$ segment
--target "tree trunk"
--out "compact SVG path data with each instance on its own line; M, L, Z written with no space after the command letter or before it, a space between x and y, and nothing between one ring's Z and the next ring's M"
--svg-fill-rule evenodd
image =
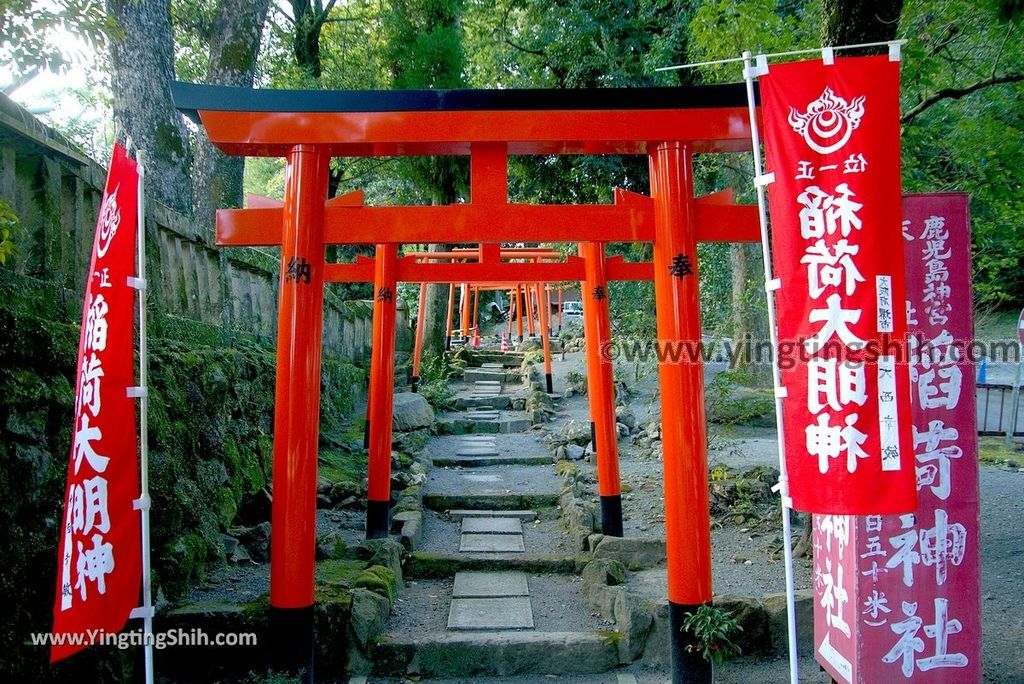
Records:
M219 0L210 46L207 83L248 88L253 86L256 61L270 0ZM227 157L214 147L205 135L200 135L195 145L195 157L193 167L195 225L212 240L216 209L241 207L243 198L244 157Z
M748 265L748 251L744 243L730 243L731 285L731 298L732 336L734 349L745 343L750 335L747 300L747 285L749 280ZM746 359L741 355L736 355L736 368L746 367Z
M447 312L449 287L448 283L428 285L424 313L424 325L423 352L425 356L433 356L440 355L444 351L447 326L445 317ZM427 250L432 252L447 251L454 245L444 244L430 244Z
M181 117L174 107L170 95L170 83L173 78L173 45L168 0L107 0L107 11L124 30L124 38L111 41L113 108L115 118L139 148L147 152L147 192L150 197L186 215L192 210L192 186L190 172L190 154L188 136Z
M320 36L326 12L313 7L311 0L291 0L291 4L294 21L294 33L292 37L293 54L297 64L308 72L315 79L320 79L322 75L322 62L320 48Z
M899 20L903 6L903 0L822 0L823 15L822 32L822 41L825 46L836 46L893 40L896 36Z

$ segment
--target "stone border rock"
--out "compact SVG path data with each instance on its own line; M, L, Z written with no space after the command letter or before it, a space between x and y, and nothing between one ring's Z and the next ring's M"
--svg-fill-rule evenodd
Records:
M617 559L596 558L584 567L582 573L582 591L587 607L613 623L618 636L620 664L629 664L639 659L647 667L662 667L670 664L668 603L640 597L628 590L628 572L625 564ZM731 595L717 595L713 597L714 605L729 612L743 629L734 640L745 654L781 654L787 650L788 631L785 593L766 595L760 598ZM797 591L796 600L799 651L803 653L813 652L814 644L813 623L813 589Z

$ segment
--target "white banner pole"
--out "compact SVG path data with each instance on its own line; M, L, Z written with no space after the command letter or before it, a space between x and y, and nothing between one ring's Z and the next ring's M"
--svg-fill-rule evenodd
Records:
M153 608L152 599L150 545L150 499L148 471L148 361L145 226L146 217L144 187L145 176L144 161L144 152L140 150L136 155L139 177L138 202L137 273L139 300L139 380L140 422L139 426L141 491L139 499L136 503L141 515L142 575L143 606L140 612L143 620L144 636L145 684L154 684Z
M778 486L781 496L787 608L788 646L791 684L798 684L798 660L794 578L792 544L791 511L792 500L789 496L782 414L785 391L781 386L779 359L775 358L772 365L780 475ZM756 72L752 67L750 51L745 51L742 57L744 65L743 73L746 84L753 161L761 237L762 256L764 267L769 333L773 352L777 357L779 345L775 306L775 292L781 285L773 278L766 207L765 186L773 179L763 175L754 98L754 78L761 73L760 68ZM759 67L767 63L759 59Z

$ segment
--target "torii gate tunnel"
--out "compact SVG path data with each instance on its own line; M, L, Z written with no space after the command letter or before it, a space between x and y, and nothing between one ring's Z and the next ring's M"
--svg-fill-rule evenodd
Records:
M399 281L536 283L569 280L596 282L618 268L605 260L597 246L611 242L652 242L657 332L661 345L700 344L697 241L759 241L756 207L735 205L727 193L694 198L692 155L751 150L745 88L741 85L671 88L583 90L344 91L272 91L176 84L172 88L177 107L203 125L211 141L227 155L285 157L287 165L283 205L217 212L218 244L229 246L280 245L281 251L274 442L270 604L272 651L275 669L302 671L312 681L316 487L323 287L351 265L325 263L325 244L377 244L373 282L387 288ZM685 615L712 599L703 367L700 362L664 354L659 363L663 434L663 468L673 682L711 682L711 668L681 628ZM650 164L650 197L618 191L611 205L529 205L509 202L507 160L509 155L590 154L648 155ZM360 194L327 198L328 163L331 157L423 156L462 155L470 158L470 202L446 206L363 206ZM497 245L508 242L580 242L583 263L435 264L398 260L398 244L444 243ZM395 299L377 296L371 378L370 472L379 458L390 458ZM389 485L370 479L368 531L387 530ZM593 365L602 362L588 356L590 377L600 377ZM432 271L437 265L457 273Z

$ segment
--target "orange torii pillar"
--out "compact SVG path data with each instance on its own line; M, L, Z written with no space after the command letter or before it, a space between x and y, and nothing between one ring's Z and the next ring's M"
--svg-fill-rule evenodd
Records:
M523 288L525 305L525 311L527 318L528 333L530 338L536 338L535 314L533 286L527 284L523 284Z
M702 362L689 361L686 354L660 354L659 371L662 418L665 520L668 572L668 595L674 683L706 684L712 681L711 666L682 627L686 614L712 601L710 522L708 496L707 443ZM702 341L697 266L697 244L694 218L692 166L689 150L677 142L657 144L650 156L651 195L655 205L654 276L658 343L664 345L697 345Z
M461 321L461 336L464 340L468 341L470 330L471 301L469 285L466 283L462 283L460 289Z
M525 307L524 304L524 295L522 285L517 285L515 289L516 305L516 318L518 339L521 343L524 339L524 328L523 319Z
M563 290L559 287L557 298L557 324L558 332L561 333L562 329L562 324L563 316L562 318L563 298Z
M446 322L446 328L445 349L450 351L453 331L453 321L455 301L455 284L451 283L449 286L449 292Z
M418 391L418 383L420 379L420 363L421 363L424 334L425 313L428 283L421 283L418 301L417 318L414 343L413 365L411 383L411 389L414 393Z
M479 308L480 304L481 293L479 285L472 288L473 296L473 305L471 322L473 331L477 337L481 337L480 324L480 312Z
M326 200L329 156L310 145L296 145L288 155L283 214L276 362L273 467L273 489L276 499L271 511L270 626L272 667L289 672L305 671L304 682L313 682L313 620L316 525L316 493L324 287L324 204Z
M366 535L368 539L387 538L390 526L390 495L395 343L396 331L396 308L397 244L377 244L375 261L373 324L373 342L371 357L368 421L369 441L368 470L368 496L366 520Z
M515 302L515 297L511 289L508 291L509 299L509 305L507 311L508 318L507 325L508 341L511 345L513 332L513 323L514 313L516 309Z
M541 335L544 355L545 375L546 391L549 395L553 393L553 382L551 356L551 350L548 324L549 322L547 298L544 292L545 285L541 283L536 283L535 287L540 301L538 306L540 319L539 324Z
M611 335L607 280L605 270L605 249L602 243L585 242L579 244L578 251L585 263L585 280L582 284L582 298L584 309L584 335L587 365L588 395L591 418L591 434L597 464L598 484L601 506L602 533L612 536L623 536L621 493L613 370L613 365L609 350Z

